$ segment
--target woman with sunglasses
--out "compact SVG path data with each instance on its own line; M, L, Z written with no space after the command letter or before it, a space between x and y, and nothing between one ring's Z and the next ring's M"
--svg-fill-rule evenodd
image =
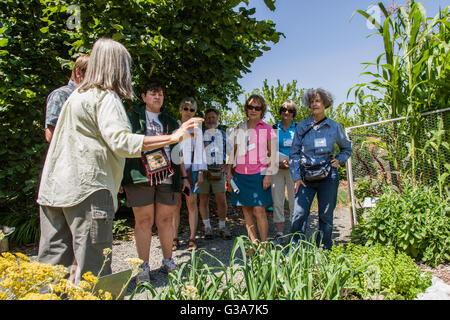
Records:
M232 163L234 170L228 165L227 182L233 181L239 189L238 193L233 190L231 197L231 204L241 207L243 211L246 227L249 237L254 244L258 245L258 238L255 223L255 217L261 241L266 241L268 232L268 222L265 207L272 205L271 184L270 165L271 150L275 148L276 144L276 136L272 127L268 124L262 121L266 110L266 104L264 98L258 95L251 95L247 100L245 104L245 110L248 120L240 123L233 134L234 146L234 155Z
M180 148L182 159L181 165L182 179L182 193L184 193L189 216L190 237L189 237L187 250L197 249L196 235L198 224L198 220L199 212L197 202L197 197L199 186L203 181L203 171L207 171L206 153L204 148L202 130L198 130L197 136L186 140L180 144ZM193 98L187 97L180 102L179 109L181 116L181 121L178 121L180 125L193 117L197 110L197 103ZM181 197L181 193L178 200L178 208L173 218L173 241L172 250L178 249L179 245L178 232L180 221Z
M274 239L275 244L281 243L284 229L285 216L284 214L285 191L287 188L289 207L290 217L291 219L294 207L294 184L289 169L289 163L288 161L295 131L296 123L293 121L297 114L297 106L293 101L289 100L283 103L279 111L282 119L272 126L277 131L279 149L279 169L277 173L272 176L272 194L274 211L273 212L273 220L276 231L276 235Z

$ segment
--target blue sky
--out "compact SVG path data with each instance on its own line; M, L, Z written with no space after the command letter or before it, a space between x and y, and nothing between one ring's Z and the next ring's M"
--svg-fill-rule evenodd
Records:
M297 79L297 86L301 88L310 88L321 87L330 91L335 98L335 105L347 101L347 92L351 87L369 79L358 75L363 72L363 62L374 62L378 55L383 52L383 44L380 36L367 37L375 32L367 27L365 18L358 14L352 15L358 9L366 10L369 6L380 2L376 0L277 0L275 4L277 9L273 12L266 7L263 0L249 0L249 8L256 7L255 17L259 20L272 20L276 25L277 31L283 32L287 38L282 37L277 44L270 44L272 49L261 57L257 58L250 68L252 72L245 75L239 82L246 93L250 93L253 89L262 87L263 82L267 77L269 85L275 85L278 78L283 83L287 83ZM442 0L427 0L422 2L425 6L429 17L436 15L440 5L443 9L450 2ZM392 5L392 0L383 0L385 7ZM407 0L396 0L396 4L405 4ZM353 97L349 95L349 101L353 101ZM240 100L244 101L244 94Z

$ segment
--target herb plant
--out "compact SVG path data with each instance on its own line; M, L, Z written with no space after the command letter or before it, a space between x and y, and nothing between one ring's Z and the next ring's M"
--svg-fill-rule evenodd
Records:
M378 244L369 247L350 243L346 245L340 245L333 248L330 254L330 259L341 259L344 257L349 261L352 268L359 269L363 268L360 273L356 274L349 288L364 299L413 299L420 293L425 291L431 284L431 277L429 274L421 275L420 268L416 266L413 259L404 253L398 253L394 249Z
M404 252L416 260L420 260L431 266L436 266L450 259L450 210L448 199L441 198L436 188L413 183L404 178L402 185L402 194L399 193L395 186L385 185L375 208L369 209L352 232L352 239L358 243L367 245L382 244Z

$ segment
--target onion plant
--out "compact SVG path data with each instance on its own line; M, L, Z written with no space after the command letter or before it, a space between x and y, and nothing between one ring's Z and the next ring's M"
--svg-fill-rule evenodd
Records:
M235 239L228 266L206 251L201 250L192 252L190 261L182 264L177 271L169 275L169 283L167 289L157 293L150 284L141 285L136 288L135 292L141 288L148 289L153 299L162 299L231 300L324 300L341 299L344 289L351 287L352 279L363 270L352 268L348 260L343 256L330 261L325 252L313 243L301 241L296 245L291 242L283 246L265 242L255 245L246 237L242 236ZM215 266L205 264L205 259L210 260Z

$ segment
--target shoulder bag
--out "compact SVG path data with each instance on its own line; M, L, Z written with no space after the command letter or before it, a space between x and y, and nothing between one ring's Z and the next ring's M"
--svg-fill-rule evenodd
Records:
M302 176L302 180L310 182L316 182L321 181L327 178L331 171L331 164L330 160L326 160L322 162L311 166L303 165ZM306 135L312 130L314 126L318 125L323 122L326 118L326 117L321 120L311 125L311 127L302 134L302 141Z

